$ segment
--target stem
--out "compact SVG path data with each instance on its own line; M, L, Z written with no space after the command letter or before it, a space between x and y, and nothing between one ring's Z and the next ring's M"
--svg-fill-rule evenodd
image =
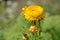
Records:
M34 20L33 25L36 25L36 22Z
M40 20L38 21L39 25L38 23L39 27L39 33L38 31L39 35L39 40L40 40L40 36L42 31L40 23Z
M38 21L39 23L39 36L41 33L41 29L40 20Z
M34 34L33 32L31 37L32 39L30 40L34 40L33 37L34 39Z
M31 21L32 25L36 25L36 22L34 20L32 23Z
M32 33L32 40L37 40L37 33Z

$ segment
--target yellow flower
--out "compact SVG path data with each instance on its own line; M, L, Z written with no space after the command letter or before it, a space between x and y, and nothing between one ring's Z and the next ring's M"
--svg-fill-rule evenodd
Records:
M22 13L23 17L28 20L31 21L35 21L42 20L44 17L44 11L42 7L41 6L31 5L33 6L29 6L21 9L23 10Z

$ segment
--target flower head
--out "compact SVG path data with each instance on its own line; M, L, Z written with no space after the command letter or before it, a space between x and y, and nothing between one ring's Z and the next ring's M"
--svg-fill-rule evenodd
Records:
M29 32L30 32L34 33L38 31L38 29L36 25L32 25L31 27L30 25Z
M44 17L44 12L42 7L41 6L37 6L33 5L31 6L30 6L23 8L22 14L24 18L30 21L35 21L42 20Z

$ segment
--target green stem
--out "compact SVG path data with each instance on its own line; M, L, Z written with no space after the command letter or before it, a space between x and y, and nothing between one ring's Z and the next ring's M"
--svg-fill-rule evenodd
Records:
M36 25L36 22L35 21L30 23L32 23L32 25Z
M42 31L40 23L40 20L38 21L39 25L38 23L39 27L39 33L38 31L39 35L39 36L38 40L40 40L41 31Z
M32 40L37 40L37 33L32 33Z
M36 22L34 20L33 25L36 25Z
M41 33L41 29L40 20L38 21L39 23L39 36Z

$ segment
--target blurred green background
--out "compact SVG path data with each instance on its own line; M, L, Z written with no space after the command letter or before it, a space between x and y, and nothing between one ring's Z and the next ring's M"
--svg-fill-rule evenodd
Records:
M60 40L60 0L7 0L9 1L4 0L0 0L0 40L22 40L22 34L25 33L30 33L27 31L28 27L32 24L31 23L27 21L22 17L21 18L21 14L20 16L22 10L21 10L24 6L33 5L41 5L44 9L45 13L45 17L43 21L41 23L42 29L41 36L41 40Z

